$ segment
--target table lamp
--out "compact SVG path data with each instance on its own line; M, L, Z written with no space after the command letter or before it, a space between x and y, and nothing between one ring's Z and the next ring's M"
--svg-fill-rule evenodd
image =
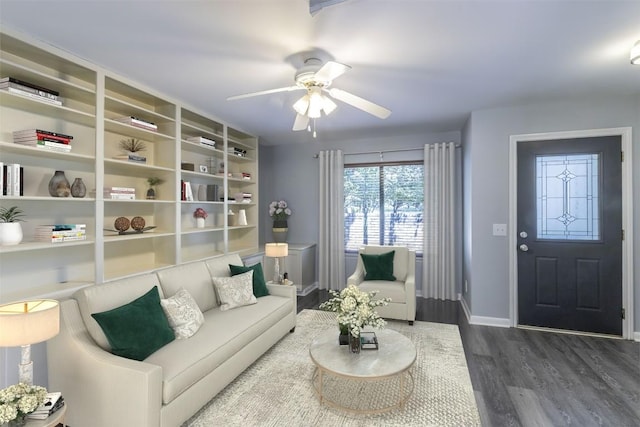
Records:
M33 363L31 359L31 344L37 343L48 340L59 333L59 304L57 300L42 299L38 300L16 302L0 305L0 346L5 347L21 346L21 361L19 365L19 382L31 385L33 384Z
M279 258L288 256L288 243L267 243L265 246L265 255L268 257L274 258L274 274L273 283L279 283L280 279L279 262Z

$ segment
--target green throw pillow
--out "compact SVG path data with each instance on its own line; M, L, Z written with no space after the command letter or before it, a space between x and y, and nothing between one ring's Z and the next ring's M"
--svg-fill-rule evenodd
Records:
M248 272L248 271L253 270L253 295L257 298L269 295L264 276L261 263L258 263L252 266L238 266L229 264L229 266L232 276Z
M393 265L395 250L389 252L380 254L360 254L364 264L365 272L365 281L370 280L377 280L394 281L397 279L393 274Z
M104 312L91 314L103 330L112 349L112 353L122 357L141 361L162 347L175 339L175 334L172 330L161 306L157 285L142 296L124 305Z

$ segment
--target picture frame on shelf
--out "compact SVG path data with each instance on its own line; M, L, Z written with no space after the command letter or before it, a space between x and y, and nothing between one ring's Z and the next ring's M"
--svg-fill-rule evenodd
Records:
M200 173L208 173L208 166L204 165L199 165L199 169Z

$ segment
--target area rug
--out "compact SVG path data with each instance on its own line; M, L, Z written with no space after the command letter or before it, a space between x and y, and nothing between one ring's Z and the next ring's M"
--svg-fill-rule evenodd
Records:
M480 426L480 420L457 326L416 321L412 327L405 322L389 320L386 327L400 332L412 340L417 349L417 358L412 371L415 387L411 396L403 408L377 415L358 415L320 405L311 382L314 366L309 356L309 345L319 334L330 328L336 328L336 342L338 331L334 313L312 310L304 310L298 314L295 332L286 336L222 391L186 423L182 427L241 426L338 426L354 427L375 426Z

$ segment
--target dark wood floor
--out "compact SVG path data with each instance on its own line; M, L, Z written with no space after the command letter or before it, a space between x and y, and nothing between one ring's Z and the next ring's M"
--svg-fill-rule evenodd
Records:
M595 426L640 427L640 343L623 340L554 333L515 328L499 328L469 325L459 302L418 298L416 320L458 325L483 426ZM317 309L319 304L328 298L328 292L316 290L304 297L298 297L298 309Z

